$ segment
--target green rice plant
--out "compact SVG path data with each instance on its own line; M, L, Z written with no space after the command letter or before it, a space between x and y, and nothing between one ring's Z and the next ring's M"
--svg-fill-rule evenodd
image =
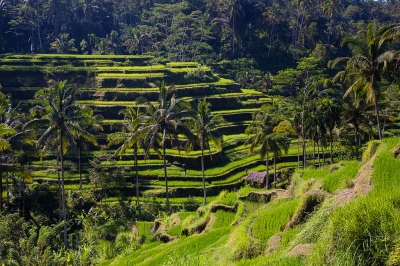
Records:
M196 214L193 212L179 212L178 214L180 219L180 223L177 225L168 230L168 234L172 235L173 236L180 236L182 231L182 224L185 219L190 216Z
M287 224L294 213L299 203L299 200L289 199L285 199L278 202L279 203L275 203L257 218L254 222L252 226L252 233L256 239L268 240L271 236L277 233Z
M90 91L94 90L97 91L116 92L138 92L149 93L154 92L154 93L158 92L158 88L87 88L80 91Z
M334 208L333 201L332 199L326 199L317 210L313 212L301 229L299 228L300 232L294 237L293 241L289 244L289 249L294 247L299 244L303 244L316 243L321 234L321 232L325 231L329 220L330 215Z
M151 227L155 224L152 222L136 222L135 225L138 230L138 235L142 242L145 240L151 240L153 236L151 232Z
M381 197L371 194L363 198L360 198L343 207L337 209L330 217L329 225L325 230L326 235L320 237L321 240L317 242L317 246L322 247L313 253L309 260L316 265L371 265L371 261L376 265L385 265L389 257L389 254L393 251L400 232L400 213L398 212L399 204L398 200L399 192L388 192L390 199Z
M219 85L227 85L236 84L233 80L222 78L221 78L216 82L212 84L215 84L216 86Z
M165 244L152 245L148 248L138 250L126 257L113 262L113 265L119 266L132 265L142 266L147 265L151 266L158 265L162 265L167 262L169 258L168 255L174 254L178 254L183 251L187 254L201 254L203 250L205 250L214 245L223 245L226 241L226 237L229 233L231 229L229 228L218 228L203 234L200 234L187 237L182 237L177 241L171 249L171 245Z
M368 142L366 150L363 152L362 161L363 162L365 163L366 162L374 155L381 143L380 141L374 140L376 141L372 141Z
M253 89L243 89L242 87L241 91L246 94L255 95L262 95L263 93L259 91L257 91Z
M171 68L188 67L196 67L200 65L196 62L168 62L170 63L166 63L166 66Z
M303 179L307 181L313 178L316 179L322 179L329 174L330 169L328 167L324 167L319 169L315 169L311 167L309 167L305 169L301 176Z
M333 173L327 173L323 178L322 188L327 191L331 193L333 193L341 189L347 188L352 180L355 178L360 168L360 163L357 161L347 161L342 163L343 166L337 170L332 172Z
M221 115L241 113L253 113L259 109L257 108L253 108L249 109L245 109L233 110L229 110L213 111L212 113L215 115Z
M273 98L269 97L265 97L261 98L258 98L258 101L267 102L272 102L273 100Z
M301 231L302 228L298 227L294 227L296 228L291 228L282 232L281 239L281 243L280 250L282 250L286 249L289 245Z
M154 72L156 73L142 73L126 74L120 73L122 74L114 73L99 73L97 76L97 77L102 78L143 78L160 77L164 77L164 73Z
M208 67L204 66L200 67L182 67L176 68L178 67L172 68L170 68L169 71L173 73L178 73L189 72L202 71L210 71L210 69Z
M164 65L153 65L149 66L101 66L93 67L93 69L99 72L121 71L124 72L124 71L131 72L138 72L149 71L147 72L156 71L161 71L166 69ZM95 60L92 62L97 62L100 60ZM88 62L89 60L85 61Z
M298 266L305 265L302 258L297 256L288 256L280 253L276 253L268 256L261 256L255 259L251 260L244 260L240 261L235 265L240 266Z
M114 106L122 106L131 105L136 106L136 102L134 101L106 101L88 100L77 100L76 102L81 105L95 105Z
M94 54L92 55L70 54L35 54L31 55L27 54L11 54L13 55L8 55L7 58L16 59L53 59L57 60L64 59L69 59L84 60L82 59L91 60L101 59L102 60L107 59L111 60L118 59L128 59L132 60L136 59L145 60L149 60L153 58L152 56L138 55L98 55Z
M237 200L237 193L235 192L231 192L229 193L225 193L224 196L217 202L220 204L231 206L234 206L236 204Z
M215 214L216 215L216 219L213 225L214 230L216 228L218 228L229 227L230 225L234 220L236 214L231 212L227 212L222 210L218 210Z
M108 165L112 165L116 163L118 165L134 165L135 161L131 160L118 160L120 161L112 162L107 162L109 161L101 162L102 167L104 164L104 166ZM157 160L149 159L147 160L139 160L137 161L138 165L159 165L157 164L163 165L163 160Z

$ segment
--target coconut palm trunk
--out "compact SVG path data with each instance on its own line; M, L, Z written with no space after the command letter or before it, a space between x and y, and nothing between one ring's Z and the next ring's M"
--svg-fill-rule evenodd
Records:
M169 213L170 210L169 196L168 187L168 181L166 165L166 153L165 142L166 134L166 130L164 127L163 131L162 142L163 158L164 170L164 174L166 190L166 208Z
M5 176L6 186L6 209L9 204L9 174Z
M137 156L138 150L137 145L135 145L134 150L135 169L136 173L136 198L137 196L136 204L139 205L139 186L138 167Z
M297 144L298 150L298 170L300 167L300 136L298 133L298 140Z
M378 132L379 140L382 140L382 135L380 123L379 109L377 96L376 91L375 89L374 91L374 101L375 113L377 121L377 128Z
M277 179L276 164L276 156L274 153L274 186L276 189L277 185L276 184L277 180L275 179Z
M201 159L202 175L203 191L204 198L203 203L203 205L206 205L206 189L205 184L204 167L204 147L203 142L204 144L204 139L202 136L201 149Z
M78 163L79 179L80 177L79 182L79 188L82 192L82 180L81 163L81 147L82 141L81 137L79 137L78 144Z
M269 186L269 163L268 150L266 153L266 173L265 178L266 190L268 190Z
M61 169L61 189L62 209L62 214L64 225L64 230L63 234L64 242L65 247L67 247L67 230L66 211L65 193L64 182L64 166L63 147L63 140L62 142L63 136L63 132L61 128L60 133L60 149Z
M3 210L3 199L2 195L3 191L2 178L2 172L0 172L0 212L4 211Z

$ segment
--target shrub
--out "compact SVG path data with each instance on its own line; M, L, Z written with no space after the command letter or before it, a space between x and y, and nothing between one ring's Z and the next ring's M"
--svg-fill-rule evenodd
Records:
M195 211L199 208L200 204L194 197L189 196L185 202L183 204L183 210L189 212Z

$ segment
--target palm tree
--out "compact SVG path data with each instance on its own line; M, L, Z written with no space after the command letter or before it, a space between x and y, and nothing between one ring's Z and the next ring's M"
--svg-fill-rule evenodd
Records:
M9 128L5 123L1 123L0 126L0 143L1 157L4 157L3 156L4 151L5 151L11 148L11 145L8 140L7 137L16 133L16 132L13 128ZM3 191L3 187L2 180L3 176L1 170L0 172L0 212L2 212L3 199L2 195ZM4 161L3 158L1 158L2 163Z
M246 145L250 143L249 151L252 153L256 149L260 147L259 151L261 160L266 159L266 172L265 179L266 189L269 189L268 176L269 158L268 153L272 152L274 156L274 181L276 187L276 159L280 157L283 150L286 151L288 150L290 144L286 138L287 134L285 133L276 132L274 125L275 126L279 124L280 117L276 115L276 110L272 109L275 108L264 104L261 109L253 114L253 118L251 123L246 130L246 132L249 136L245 143Z
M97 142L93 135L89 133L80 126L83 124L94 124L98 122L92 117L88 116L88 110L82 108L75 103L75 99L77 90L67 85L66 80L63 81L58 82L55 86L40 90L35 94L35 98L39 100L40 104L31 109L32 114L35 118L25 124L23 128L44 128L44 132L42 132L38 140L38 144L42 146L43 150L47 149L54 139L58 140L60 154L61 170L61 183L62 213L64 224L64 245L67 246L67 232L66 209L64 182L64 155L67 150L67 145L75 147L74 137L81 137L97 145Z
M101 115L94 115L94 111L90 108L84 107L83 106L82 111L84 110L86 114L86 116L92 117L96 120L95 124L93 121L91 124L86 124L85 122L81 123L80 122L80 126L88 132L91 132L99 130L103 130L103 128L100 124L100 123L103 118ZM82 175L82 168L81 157L82 149L86 150L87 152L88 148L88 144L95 144L97 143L92 143L90 140L88 141L81 137L83 136L79 136L77 139L77 143L76 144L78 151L78 161L79 183L79 190L83 191L82 190L82 182L83 184Z
M194 117L194 112L190 110L190 104L184 101L175 98L174 87L167 87L163 81L159 87L159 95L157 104L154 105L144 98L138 98L137 103L144 106L146 109L146 114L140 116L139 121L143 126L138 130L137 134L143 136L146 147L146 157L148 156L150 149L154 149L158 152L156 144L161 142L162 154L164 165L164 175L166 187L166 205L167 211L170 211L167 170L166 165L166 142L169 138L171 142L175 142L175 146L181 149L181 145L177 134L184 134L192 144L194 140L194 135L185 123L185 122Z
M380 82L381 83L383 74L387 71L387 66L392 62L396 61L398 57L398 53L389 49L389 44L394 41L396 36L400 35L400 24L393 24L377 28L376 24L370 23L366 30L359 31L356 37L346 37L342 42L342 46L347 45L352 49L353 57L344 57L336 58L332 63L332 67L345 60L347 63L345 70L339 72L335 78L343 78L352 84L347 90L344 96L345 97L353 91L362 89L366 91L366 98L368 102L373 102L374 104L377 127L379 139L381 140L382 136L379 113L379 103L381 92Z
M137 133L140 125L138 121L141 114L140 113L139 108L127 107L126 109L119 112L119 114L124 114L124 123L120 125L116 125L121 128L121 131L109 134L107 138L109 147L111 145L123 144L116 150L116 154L118 154L121 156L126 153L127 150L133 147L134 149L134 156L136 175L136 198L137 196L136 204L139 205L139 193L138 170L137 156L141 140L141 136Z
M272 6L268 8L266 12L263 13L263 16L266 16L267 20L269 21L271 25L269 42L268 55L269 58L270 56L270 52L271 50L273 33L276 25L280 22L280 18L281 12L278 4L273 4Z
M332 24L333 24L332 20L332 16L333 16L335 12L339 12L341 9L341 5L340 1L336 0L326 0L323 7L323 11L326 16L329 20L328 26L329 24L328 33L328 37L327 44L331 43L330 42L330 37L332 29Z
M211 104L206 101L206 97L204 99L198 102L197 115L194 121L195 125L195 130L201 150L201 157L202 177L204 198L203 205L207 204L206 203L206 193L204 171L204 149L208 148L211 156L211 152L209 144L210 141L213 142L217 149L221 149L222 136L218 134L214 131L216 127L224 121L223 117L218 115L215 116L211 114Z
M342 121L342 126L350 128L354 130L354 141L361 147L361 140L363 132L369 134L367 135L372 135L372 129L370 125L372 119L371 115L374 109L374 106L366 101L365 91L354 91L343 101L341 117Z

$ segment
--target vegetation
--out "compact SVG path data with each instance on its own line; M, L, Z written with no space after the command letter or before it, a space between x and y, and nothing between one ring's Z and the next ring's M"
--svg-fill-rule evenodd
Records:
M398 169L399 147L399 107L398 28L398 1L316 1L312 2L296 1L149 1L75 1L63 0L26 2L2 0L0 4L0 52L0 88L0 239L0 265L373 265L399 265ZM246 180L259 180L257 188L250 187Z

